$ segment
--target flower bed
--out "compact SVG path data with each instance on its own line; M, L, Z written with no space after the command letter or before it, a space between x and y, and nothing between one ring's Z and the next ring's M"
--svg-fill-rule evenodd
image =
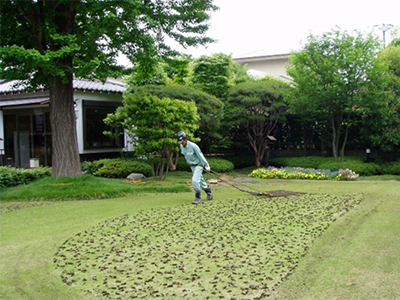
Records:
M315 169L311 168L291 167L284 167L278 168L271 166L267 168L260 168L252 171L252 173L248 176L252 177L266 179L298 179L321 180L354 180L360 176L351 170L347 169L341 169L338 171L332 171L328 169Z

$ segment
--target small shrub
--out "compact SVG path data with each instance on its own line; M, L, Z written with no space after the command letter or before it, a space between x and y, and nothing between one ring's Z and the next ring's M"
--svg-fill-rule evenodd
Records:
M27 169L11 167L0 167L0 188L5 188L19 185L26 184L33 181L47 176L51 176L51 167L41 167L33 169Z
M152 176L152 169L149 163L143 160L135 159L127 159L118 158L114 159L103 159L91 162L86 162L82 165L82 169L88 173L98 177L113 178L126 178L129 174L134 173L141 173L147 177Z
M228 173L233 171L234 169L234 164L230 161L225 159L219 158L207 158L208 161L212 170L218 173Z

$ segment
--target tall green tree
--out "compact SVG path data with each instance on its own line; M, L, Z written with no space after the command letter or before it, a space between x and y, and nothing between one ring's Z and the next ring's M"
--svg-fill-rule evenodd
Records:
M249 75L247 75L245 67L238 64L228 55L221 53L216 53L209 56L201 56L193 61L192 70L192 74L190 78L190 82L194 87L207 93L213 95L222 100L225 100L229 89L231 87L237 83L251 80Z
M120 73L123 67L116 67L116 59L119 53L123 53L135 64L140 64L144 70L151 70L159 57L170 57L177 54L165 41L166 36L186 47L213 42L205 34L209 27L210 13L218 8L209 0L193 0L189 1L167 0L163 1L153 0L134 0L114 1L92 0L83 1L73 0L33 0L29 1L3 0L0 7L1 11L0 21L1 31L0 60L1 78L6 79L18 79L25 80L29 87L43 85L49 89L50 97L50 116L52 131L53 176L77 176L81 174L80 161L77 143L72 84L73 76L88 78L104 79L108 76L117 77Z
M178 152L176 136L177 132L183 130L190 136L198 127L199 118L196 106L194 102L183 101L166 98L161 99L153 95L149 96L138 96L130 94L126 96L124 100L124 104L126 116L125 123L125 128L133 135L135 142L135 154L139 156L145 156L150 160L153 170L154 179L164 180L169 170L168 163L168 159L171 153Z
M261 166L264 157L268 150L270 137L278 122L283 120L286 106L284 100L284 96L289 86L284 82L280 80L272 78L265 78L256 82L249 82L241 83L231 88L228 95L226 107L226 123L230 125L231 131L239 132L243 132L244 136L238 137L247 141L250 145L254 152L255 160L255 164L257 167Z
M340 152L343 158L350 126L354 125L355 117L355 108L362 106L372 108L377 105L382 98L388 82L386 76L382 76L387 70L386 65L377 59L381 44L378 40L371 35L365 35L356 31L352 33L336 30L324 33L320 36L310 35L302 50L291 55L287 72L293 79L294 88L291 100L291 106L306 114L313 113L322 121L327 120L331 131L333 156L337 162Z
M389 83L386 90L385 96L376 108L372 109L359 108L362 116L363 123L368 130L364 134L370 137L373 145L384 153L384 158L388 160L394 160L396 157L396 150L399 151L400 141L400 42L393 40L392 44L387 47L380 53L379 58L388 64L389 68L388 72L384 75L389 77Z
M218 131L223 111L223 105L222 101L213 96L190 87L178 85L169 85L165 86L159 85L147 85L136 87L132 92L126 92L125 96L131 94L137 97L155 96L161 99L166 98L181 100L195 103L200 119L198 128L196 131L196 136L200 138L204 149L208 149L212 141L219 138ZM111 125L112 131L105 132L107 135L115 138L122 134L126 117L125 107L119 107L114 114L109 114L105 121L107 125ZM170 156L168 157L170 170L175 170L176 168L179 153L169 152ZM185 122L190 122L190 120L181 120ZM178 129L179 131L184 129Z

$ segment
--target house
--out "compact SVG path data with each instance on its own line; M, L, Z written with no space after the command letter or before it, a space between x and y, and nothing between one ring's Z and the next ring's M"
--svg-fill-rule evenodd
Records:
M247 65L248 73L258 77L262 77L267 75L276 77L281 79L288 80L289 78L286 72L285 66L288 63L290 54L282 54L270 55L262 51L248 54L233 58L237 63L243 65Z
M0 165L9 165L26 168L37 165L50 166L52 161L51 128L50 124L49 91L41 88L25 93L23 84L18 85L19 81L2 81L0 83ZM77 133L79 152L82 160L116 156L121 149L117 147L117 143L104 135L105 125L103 120L108 113L114 112L116 108L122 104L122 94L125 90L125 84L117 81L108 80L104 83L97 81L75 78L73 82Z

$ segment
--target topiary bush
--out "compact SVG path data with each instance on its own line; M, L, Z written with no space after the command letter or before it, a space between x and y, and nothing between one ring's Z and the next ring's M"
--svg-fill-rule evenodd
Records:
M82 168L86 173L91 174L95 176L109 178L126 178L129 174L134 173L141 173L147 177L152 176L152 170L151 166L148 162L139 159L119 158L114 159L101 159L96 161L90 162L85 162L82 164Z
M0 167L0 189L19 185L23 184L27 184L33 181L47 176L51 176L51 167L42 167L31 169L27 169L11 167Z

